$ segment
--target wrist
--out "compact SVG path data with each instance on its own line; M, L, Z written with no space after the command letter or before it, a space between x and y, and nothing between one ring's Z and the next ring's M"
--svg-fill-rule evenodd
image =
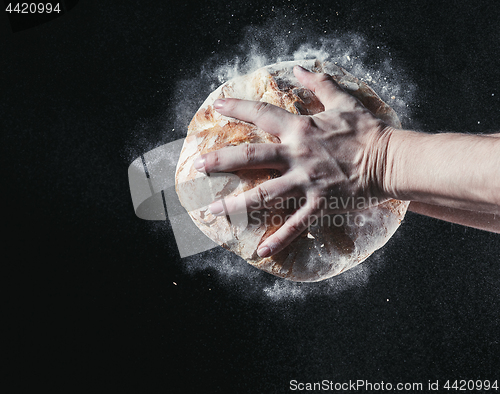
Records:
M408 130L398 129L392 127L388 127L387 134L386 156L385 165L381 177L381 190L387 198L403 200L412 200L415 196L411 195L412 190L411 179L409 176L412 165L407 159L416 153L411 151L418 145L418 139L426 138L427 134Z
M381 200L394 199L398 199L397 184L395 177L397 176L395 169L399 167L396 163L399 159L396 154L400 151L402 140L400 135L404 130L397 129L391 126L385 125L377 132L377 136L374 142L375 151L372 153L373 161L372 168L374 191L375 195Z

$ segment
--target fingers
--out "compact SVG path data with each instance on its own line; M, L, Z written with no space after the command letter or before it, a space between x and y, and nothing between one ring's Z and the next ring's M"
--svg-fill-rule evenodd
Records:
M236 213L247 212L253 210L272 207L279 197L286 195L287 197L298 196L299 190L295 184L290 180L292 176L284 176L271 180L267 181L252 189L235 197L227 198L215 202L209 205L209 210L216 216L228 215ZM291 243L296 238L312 223L311 218L317 209L311 203L307 203L301 207L273 234L260 245L257 252L260 257L266 257L278 253Z
M325 108L325 111L338 107L339 102L352 99L333 79L329 74L311 72L300 66L295 66L293 69L295 75L301 84L315 93Z
M266 168L279 170L282 172L287 168L287 164L284 158L286 147L280 144L260 143L247 143L236 146L227 147L204 154L195 160L194 165L198 171L203 171L207 173L214 172L226 172L235 171L241 169L259 169Z
M270 208L280 203L285 204L284 200L299 195L299 191L297 185L293 180L292 176L287 175L266 181L255 187L237 196L224 198L224 201L220 200L216 201L209 205L209 209L212 214L216 216L220 216L257 210L266 208Z
M268 257L281 251L303 232L310 224L310 216L314 214L314 208L310 205L307 204L302 207L290 218L273 234L266 239L258 248L257 253L260 257Z
M251 123L265 131L278 137L288 130L293 123L294 115L281 108L265 102L243 100L231 98L219 99L214 102L214 108L223 115L231 117Z

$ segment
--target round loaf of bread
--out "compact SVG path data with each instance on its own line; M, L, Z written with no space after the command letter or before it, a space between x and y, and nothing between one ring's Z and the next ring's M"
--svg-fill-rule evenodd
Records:
M357 265L386 243L400 225L409 203L397 200L390 200L360 211L353 206L353 212L341 215L327 215L311 225L284 250L267 258L260 258L256 252L260 243L279 228L298 207L288 205L255 211L249 214L216 217L208 210L207 205L217 199L237 195L281 174L275 170L240 170L232 173L206 174L197 171L192 164L199 155L228 146L233 146L246 143L280 143L279 139L249 123L223 116L214 110L213 103L217 98L235 98L267 102L285 109L291 113L312 115L323 111L324 107L313 92L302 86L294 76L292 69L297 64L311 71L327 73L349 93L361 101L373 114L392 126L399 128L400 123L396 114L369 86L335 64L320 62L316 60L302 60L279 63L261 68L252 73L232 79L213 91L192 118L176 170L176 190L181 203L199 229L215 242L238 255L252 265L274 275L294 281L319 281L339 274Z

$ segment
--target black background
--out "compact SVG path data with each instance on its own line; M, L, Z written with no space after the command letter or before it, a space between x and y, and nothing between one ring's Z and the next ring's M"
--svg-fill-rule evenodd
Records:
M376 382L421 382L463 379L500 379L500 293L499 236L409 213L398 233L375 258L363 263L372 267L367 283L330 294L309 292L305 299L286 299L278 302L245 292L238 282L243 279L222 280L215 270L188 272L180 259L168 224L161 232L150 231L152 224L134 216L126 171L131 161L160 141L166 143L179 137L169 134L172 109L181 98L174 96L177 81L199 71L199 65L215 53L228 54L239 44L246 26L258 27L278 12L316 32L354 32L366 36L369 42L388 48L419 90L412 103L413 121L424 131L449 130L474 133L500 130L500 7L498 1L448 2L411 1L249 2L99 2L81 1L63 16L29 29L13 33L5 17L1 47L1 103L3 183L6 233L4 264L16 270L8 300L15 313L8 322L14 329L19 383L60 390L129 388L149 392L148 385L157 385L165 392L289 392L289 380L312 382L326 379L338 382L360 379ZM267 273L254 280L269 281Z

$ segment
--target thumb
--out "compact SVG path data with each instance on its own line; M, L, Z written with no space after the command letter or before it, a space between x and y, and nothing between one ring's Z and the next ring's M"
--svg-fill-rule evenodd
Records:
M337 107L339 102L346 99L345 95L347 95L344 91L333 79L330 75L323 73L318 73L312 72L298 65L296 65L293 69L294 74L300 83L312 91L313 91L325 108L327 110Z

